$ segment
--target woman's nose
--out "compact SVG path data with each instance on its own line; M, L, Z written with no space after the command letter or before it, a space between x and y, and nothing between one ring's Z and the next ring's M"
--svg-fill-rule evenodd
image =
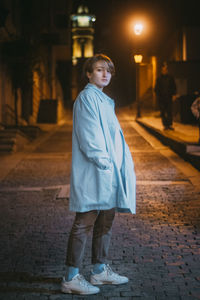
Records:
M104 70L103 75L106 76L107 76L107 72L108 74L107 70Z

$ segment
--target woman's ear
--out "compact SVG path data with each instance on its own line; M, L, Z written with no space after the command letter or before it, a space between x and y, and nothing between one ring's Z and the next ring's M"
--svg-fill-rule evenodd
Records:
M89 80L91 77L91 73L87 72L86 71L86 75Z

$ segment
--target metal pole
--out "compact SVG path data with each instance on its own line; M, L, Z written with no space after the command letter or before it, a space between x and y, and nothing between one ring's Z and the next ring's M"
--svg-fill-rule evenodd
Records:
M136 118L140 118L141 116L140 102L139 95L139 63L136 63L136 99L137 111Z

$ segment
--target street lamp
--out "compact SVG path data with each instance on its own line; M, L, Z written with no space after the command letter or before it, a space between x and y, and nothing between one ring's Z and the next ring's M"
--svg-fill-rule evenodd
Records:
M139 65L142 61L143 57L141 54L136 54L135 53L134 58L136 65L136 97L137 113L136 118L140 118L141 116L140 102L139 93Z
M136 99L137 111L136 118L140 118L141 116L140 102L139 95L139 65L142 61L143 57L141 54L136 54L135 53L134 58L136 65ZM135 35L140 36L142 34L143 28L143 24L139 22L134 24L134 31Z
M141 23L136 23L134 26L134 33L137 35L141 35L141 34L143 30L143 24Z
M134 55L134 57L135 63L140 64L142 62L143 56L141 54L138 54Z

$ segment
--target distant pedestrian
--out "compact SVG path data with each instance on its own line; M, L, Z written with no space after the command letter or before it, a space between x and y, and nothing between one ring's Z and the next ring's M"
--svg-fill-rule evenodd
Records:
M155 88L155 92L156 94L159 107L163 126L165 130L175 130L172 126L173 122L173 100L175 96L176 92L176 85L174 79L168 72L168 68L166 63L165 62L162 66L161 71L161 75L157 78Z
M198 120L199 132L199 138L198 142L200 145L200 97L198 96L192 104L191 109L191 110L193 114L196 118Z
M74 104L73 115L72 152L72 161L69 208L76 213L75 219L70 234L68 242L66 262L67 268L67 273L63 280L61 287L62 292L66 293L83 294L97 294L100 290L94 285L111 284L123 284L128 282L128 278L115 273L107 263L107 259L112 228L116 208L117 209L128 212L135 213L135 177L134 166L129 149L124 139L123 133L114 111L114 101L103 92L103 88L109 84L114 71L114 65L110 58L102 54L97 54L86 61L84 68L84 73L89 82L78 96ZM88 235L93 230L92 243L92 264L94 264L89 283L79 272L83 258Z
M197 97L192 104L191 109L192 112L195 117L199 120L200 120L200 97Z

